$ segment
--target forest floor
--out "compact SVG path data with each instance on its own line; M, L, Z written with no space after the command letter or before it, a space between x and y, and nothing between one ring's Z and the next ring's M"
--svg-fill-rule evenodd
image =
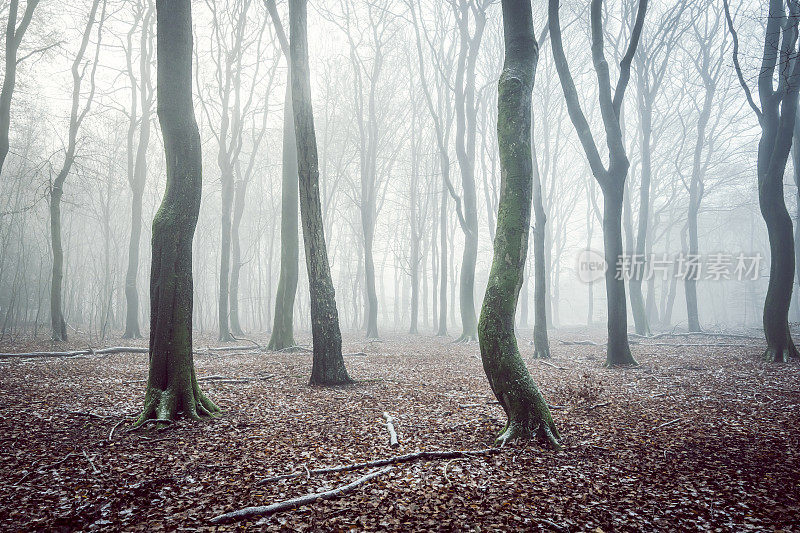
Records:
M490 447L506 419L494 400L482 370L477 344L452 344L441 338L396 336L373 342L345 334L345 352L364 352L344 357L356 385L331 390L308 387L312 359L308 353L201 352L194 356L198 375L257 379L202 382L202 387L224 412L219 418L194 424L184 420L163 429L126 430L141 408L147 371L147 354L135 354L0 361L0 530L164 530L247 527L262 530L432 530L653 531L698 530L721 531L800 531L800 364L774 365L761 360L761 338L691 336L633 340L637 368L605 369L603 346L562 344L574 340L602 341L602 331L554 331L552 360L534 361L528 335L521 335L521 350L535 379L550 404L565 447L558 453L535 444L508 446L497 454L465 459L404 463L344 496L264 518L220 526L208 523L213 516L248 506L263 505L343 485L370 472L366 469L337 474L307 474L307 469L373 460L420 450L475 450ZM385 410L393 416L401 445L392 449L381 416ZM43 342L0 346L0 352L62 349ZM302 476L259 485L258 480L295 471ZM199 338L197 348L219 345L210 338ZM78 337L68 344L82 349L87 343Z

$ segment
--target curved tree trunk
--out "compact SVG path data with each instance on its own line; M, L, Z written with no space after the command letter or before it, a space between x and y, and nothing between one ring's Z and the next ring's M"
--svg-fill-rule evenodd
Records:
M313 345L313 361L310 385L340 385L352 382L346 370L341 350L342 343L335 297L326 248L319 188L318 159L311 96L307 33L307 0L290 0L290 58L292 81L292 99L298 158L299 196L309 283Z
M785 362L792 358L800 357L791 336L788 324L788 314L795 274L795 255L792 221L784 200L783 174L788 157L797 106L797 94L792 98L785 100L781 108L781 117L777 112L777 105L774 114L766 110L762 120L762 137L759 144L758 173L760 209L767 227L770 247L770 275L763 313L763 323L767 346L765 357L770 361ZM791 113L792 119L787 118Z
M192 29L190 0L156 0L158 80L157 90L158 115L163 137L166 156L167 183L162 203L153 221L150 293L151 304L149 373L143 412L134 424L140 425L149 419L173 420L180 412L193 419L214 414L220 410L201 391L196 378L192 353L192 312L193 304L192 243L200 208L202 185L201 141L194 113L192 97Z
M531 151L531 102L538 47L533 33L531 7L529 0L502 0L506 56L498 90L498 139L501 161L501 187L493 261L478 328L483 367L493 391L508 417L507 425L496 441L504 445L508 440L538 438L557 448L559 436L547 404L530 375L519 353L514 328L514 318L526 260L531 209L533 174Z
M762 60L758 81L758 93L762 109L756 105L742 72L738 58L739 42L727 0L723 2L727 24L733 41L733 61L739 81L745 91L748 103L757 115L761 128L761 136L758 147L757 174L760 209L767 227L770 249L770 275L763 311L763 324L766 341L765 357L770 361L785 362L800 355L793 342L788 323L788 315L795 275L795 255L792 221L785 204L783 179L786 165L790 154L798 107L798 93L800 89L800 62L796 60L798 23L800 19L800 5L790 1L788 16L783 0L770 0L764 40ZM774 86L775 71L781 65L777 91Z

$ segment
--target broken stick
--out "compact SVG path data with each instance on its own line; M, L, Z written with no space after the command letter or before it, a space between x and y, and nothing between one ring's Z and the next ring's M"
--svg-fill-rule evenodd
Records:
M343 472L366 468L378 467L427 459L436 460L478 456L494 454L501 452L501 448L490 448L480 450L422 451L368 462L309 470L310 474L338 473ZM263 485L276 481L295 478L306 474L306 472L298 472L294 473L279 475L263 479L256 484Z
M394 426L393 421L393 417L387 412L383 412L383 418L386 420L385 425L389 433L390 439L390 447L395 447L399 446L399 442Z
M288 510L313 503L320 500L325 500L340 497L352 491L357 487L393 469L394 468L390 466L380 470L374 471L346 485L327 491L309 494L299 497L265 506L249 507L217 516L210 519L211 523L217 524L241 520L258 516L269 515Z

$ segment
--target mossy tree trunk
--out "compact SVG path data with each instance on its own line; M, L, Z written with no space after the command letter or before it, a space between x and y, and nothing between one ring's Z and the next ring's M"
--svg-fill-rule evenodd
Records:
M281 246L280 269L275 305L274 322L268 348L272 350L283 350L296 345L293 333L293 314L299 274L298 269L299 256L298 199L299 192L296 142L292 101L291 70L288 75L284 104L281 206ZM288 63L290 59L289 42L277 11L274 0L267 0L266 5L273 21L282 51Z
M733 39L733 61L740 83L745 91L748 102L758 118L762 132L758 147L757 174L760 209L767 227L770 249L770 277L763 310L763 323L767 347L764 355L769 361L784 362L800 356L792 339L788 323L788 315L795 275L795 254L792 221L785 204L783 179L791 148L800 91L800 63L797 59L798 22L800 18L800 4L789 2L789 14L785 9L783 0L769 0L761 67L758 78L758 92L761 108L756 105L741 69L738 58L739 44L727 0L724 4L726 20ZM778 87L774 87L775 70L779 68Z
M318 156L315 134L311 96L307 33L307 0L290 0L290 54L292 99L298 159L299 190L300 206L309 284L313 346L313 363L310 384L327 386L347 384L352 382L347 373L341 351L342 343L334 291L325 242L319 186Z
M212 415L220 410L201 391L196 378L192 352L192 313L193 303L192 244L200 207L202 186L201 141L194 113L192 97L192 20L190 0L157 0L157 103L166 156L167 181L164 197L152 224L152 257L150 291L151 306L149 375L143 411L135 425L140 425L149 419L171 420L181 413L193 419Z
M510 440L538 438L557 448L559 436L547 404L527 369L519 353L514 328L514 319L526 261L531 213L533 174L531 147L531 101L536 64L538 60L538 46L533 32L531 6L529 0L503 0L502 5L505 40L505 61L498 88L498 138L501 166L501 185L493 261L482 308L478 331L483 366L492 389L508 418L507 425L497 440L501 445Z

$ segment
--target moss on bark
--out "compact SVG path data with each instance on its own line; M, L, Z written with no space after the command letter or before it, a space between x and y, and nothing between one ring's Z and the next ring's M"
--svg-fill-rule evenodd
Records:
M502 445L512 440L536 438L558 449L559 435L546 402L527 369L518 349L514 328L514 320L527 252L531 212L533 173L531 147L531 96L539 48L533 35L531 4L524 0L502 0L506 53L504 67L499 83L498 108L498 136L501 166L501 187L493 261L478 327L483 367L493 392L507 415L509 421L495 442Z

